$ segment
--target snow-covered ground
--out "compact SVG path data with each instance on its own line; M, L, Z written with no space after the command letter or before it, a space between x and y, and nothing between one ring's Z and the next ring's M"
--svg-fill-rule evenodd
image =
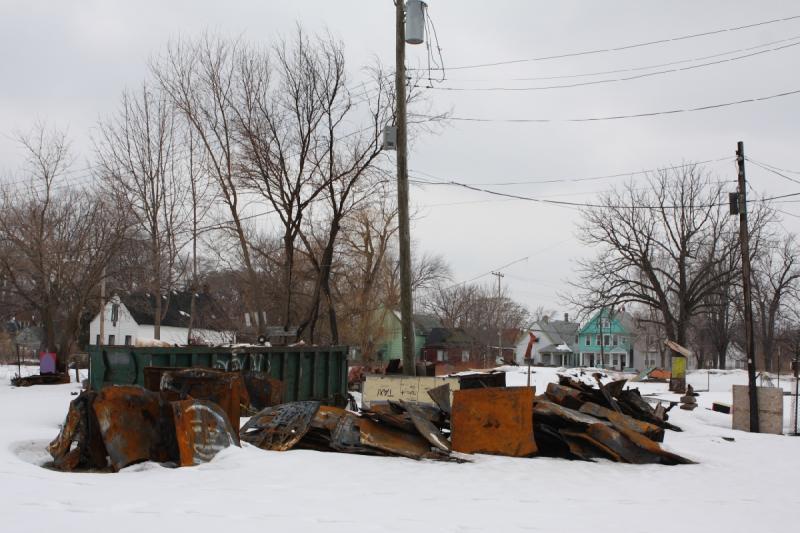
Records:
M456 464L305 451L267 452L249 446L224 450L210 463L190 468L170 469L151 463L132 466L117 474L60 473L39 467L49 458L44 447L57 433L78 384L14 388L7 384L16 367L0 367L0 530L16 533L26 531L202 532L289 531L308 532L460 531L627 532L684 532L792 531L800 520L800 438L746 433L730 430L730 416L705 409L714 400L730 402L730 384L747 382L745 373L733 371L711 376L712 393L700 393L700 407L691 413L673 408L670 419L684 429L683 433L667 432L665 447L701 463L674 467L573 462L548 458L520 459L476 455L472 463ZM539 391L555 378L555 369L536 368L533 380ZM667 400L666 384L635 384L646 394L660 394ZM509 369L509 383L525 384L525 369ZM689 375L696 389L705 389L706 372Z

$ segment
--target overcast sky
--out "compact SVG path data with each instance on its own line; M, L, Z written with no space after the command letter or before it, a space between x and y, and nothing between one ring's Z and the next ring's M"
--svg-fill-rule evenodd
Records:
M609 121L567 122L563 119L625 115L703 106L800 90L800 20L792 20L626 50L492 67L447 70L446 81L425 92L438 110L451 110L454 117L553 119L545 123L494 123L453 121L438 134L417 137L408 156L411 171L449 180L485 184L484 188L528 196L584 202L630 177L507 186L500 183L598 176L640 171L688 161L725 160L705 165L722 179L736 180L733 156L737 140L744 140L747 156L785 169L800 170L799 95L699 112ZM195 36L206 30L265 44L300 21L309 31L329 30L345 43L351 81L358 82L361 67L377 57L387 66L394 62L394 8L391 0L135 0L0 0L0 171L8 177L20 166L21 153L11 138L15 130L27 130L37 118L68 129L81 164L91 159L90 133L99 118L113 111L124 88L137 86L147 75L147 58L162 51L170 38ZM445 67L458 67L618 47L800 15L800 3L796 1L593 1L429 0L429 13L437 29ZM444 186L412 187L412 198L420 213L411 230L418 249L443 254L451 264L456 281L467 280L527 256L504 271L513 296L533 309L539 305L564 311L557 295L572 274L575 258L592 253L576 241L576 210L519 200L505 200L482 193ZM537 87L616 78L659 71L666 67L576 78L562 76L638 68L723 54L716 58L683 62L670 68L685 67L764 51L754 56L707 66L620 82L530 91L449 91L442 88ZM750 165L747 176L754 190L771 195L800 191L800 186ZM786 229L797 232L800 204L781 204ZM408 46L408 65L424 65L426 53L424 46Z

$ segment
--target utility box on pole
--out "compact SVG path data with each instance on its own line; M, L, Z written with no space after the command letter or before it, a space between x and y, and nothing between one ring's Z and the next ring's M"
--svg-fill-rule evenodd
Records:
M405 42L408 44L420 44L424 42L425 32L425 9L428 5L420 0L406 0L405 28Z

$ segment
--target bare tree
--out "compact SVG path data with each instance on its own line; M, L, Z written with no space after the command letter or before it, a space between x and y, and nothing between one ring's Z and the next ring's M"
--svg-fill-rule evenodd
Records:
M44 348L57 353L58 368L64 370L67 356L75 346L81 326L81 315L94 303L104 271L125 239L129 222L124 212L107 198L88 188L80 189L67 186L67 181L56 183L70 168L69 146L63 133L48 130L44 125L38 125L31 134L21 136L20 140L27 153L28 185L16 189L4 188L0 197L0 273L7 291L37 315L44 329Z
M770 371L774 370L776 362L775 352L776 328L788 297L796 292L800 283L800 263L795 236L790 234L771 242L772 246L761 246L758 254L754 257L753 280L753 301L756 318L757 336L765 370Z
M170 44L165 55L153 64L151 69L162 88L193 130L203 148L208 177L214 182L219 199L223 206L222 216L229 219L218 226L233 236L238 244L239 253L248 282L246 308L255 311L258 333L264 333L265 324L260 319L264 307L263 290L251 257L251 249L242 213L245 206L239 181L242 164L240 144L237 140L239 131L237 105L239 71L241 58L239 42L213 38L207 35L195 43L179 41Z
M650 176L644 188L634 182L598 198L598 206L585 208L579 232L585 245L600 248L596 258L579 262L578 280L572 284L578 291L573 303L581 307L591 309L611 304L633 303L658 312L651 319L663 326L667 337L685 346L692 318L709 306L709 295L717 294L732 282L731 258L737 249L734 228L722 206L723 192L720 185L696 166L690 165L660 171Z
M128 206L137 223L136 227L148 243L150 279L150 291L153 295L154 337L160 340L160 325L168 307L170 295L177 282L176 269L180 246L179 239L184 232L187 217L184 211L186 196L178 161L177 130L174 113L165 93L144 83L139 94L123 93L121 108L115 117L100 124L100 138L97 144L97 152L103 181L107 190L118 197L120 205Z

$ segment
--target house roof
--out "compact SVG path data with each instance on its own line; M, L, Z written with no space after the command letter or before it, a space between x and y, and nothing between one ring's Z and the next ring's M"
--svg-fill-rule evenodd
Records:
M426 345L460 344L469 344L473 342L473 339L461 329L458 328L452 329L440 327L433 327L430 331L427 337Z
M535 325L541 332L545 333L555 346L566 344L574 351L575 342L575 338L580 328L579 324L574 322L560 321L547 321L541 320ZM544 351L543 347L540 351Z
M188 327L190 316L192 293L187 291L174 291L169 294L169 298L165 295L161 296L163 305L167 306L161 321L161 326ZM141 325L151 325L155 323L155 305L156 301L153 294L143 292L120 295L119 299L126 307L135 321ZM208 326L225 318L223 312L208 293L196 293L195 302L195 317L194 326Z
M417 335L427 336L433 328L442 327L441 321L435 315L421 314L412 314L415 331ZM394 314L398 321L402 322L402 315L400 311L394 311Z

